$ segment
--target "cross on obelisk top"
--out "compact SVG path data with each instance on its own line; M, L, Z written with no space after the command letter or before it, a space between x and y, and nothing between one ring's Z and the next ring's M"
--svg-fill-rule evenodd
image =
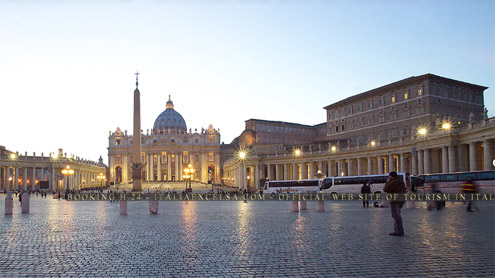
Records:
M136 88L138 88L138 80L139 72L137 72L135 73L136 77Z

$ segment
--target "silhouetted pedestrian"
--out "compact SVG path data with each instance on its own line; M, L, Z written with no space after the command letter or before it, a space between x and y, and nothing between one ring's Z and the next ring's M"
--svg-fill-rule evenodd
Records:
M371 189L369 185L368 184L368 180L366 180L366 181L361 188L361 194L367 194L371 193ZM370 200L369 202L368 197L369 196L365 196L367 195L363 196L363 209L366 205L366 207L369 207Z
M390 205L392 217L394 220L394 232L389 234L396 236L403 236L404 234L403 225L401 215L401 209L404 205L404 201L392 200L394 201L390 201ZM383 189L384 192L389 193L406 193L406 187L404 181L398 176L396 172L390 172L389 177Z

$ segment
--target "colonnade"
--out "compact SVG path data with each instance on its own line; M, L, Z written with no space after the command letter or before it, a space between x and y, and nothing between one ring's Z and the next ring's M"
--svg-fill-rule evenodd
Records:
M158 151L147 151L143 152L142 160L143 166L143 173L142 177L144 182L165 182L180 181L184 180L184 170L190 164L194 171L190 178L197 181L218 183L220 175L220 154L215 151L192 151L184 152L180 151L162 152ZM119 182L117 168L121 168L121 182L126 183L131 182L130 167L129 163L131 159L123 153L120 160L116 163L114 154L109 157L110 163L113 167L110 171L110 181Z
M452 142L446 145L417 145L407 148L400 147L395 149L391 148L377 148L373 150L367 149L349 152L344 151L323 155L318 154L298 157L287 156L274 158L265 158L242 162L240 167L235 168L235 175L227 174L226 183L234 184L242 188L257 188L261 180L295 180L315 178L318 171L325 176L347 176L381 174L385 174L392 171L409 173L413 175L470 171L493 170L494 150L495 143L493 138L483 140L474 140L462 143ZM229 175L234 176L229 179Z

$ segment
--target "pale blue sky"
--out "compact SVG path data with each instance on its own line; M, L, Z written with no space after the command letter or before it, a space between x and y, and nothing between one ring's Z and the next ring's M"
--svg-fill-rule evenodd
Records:
M495 110L495 1L107 1L103 4L96 1L0 1L0 73L2 86L0 116L2 128L0 143L12 151L47 153L62 147L66 151L95 161L100 155L107 159L108 131L118 128L132 130L132 106L135 72L139 69L142 107L142 128L152 128L155 119L164 109L169 94L189 127L200 129L212 124L221 130L222 141L229 143L242 132L245 120L253 118L311 124L325 122L324 106L352 95L412 76L429 73L490 87L485 93L485 104L493 117Z

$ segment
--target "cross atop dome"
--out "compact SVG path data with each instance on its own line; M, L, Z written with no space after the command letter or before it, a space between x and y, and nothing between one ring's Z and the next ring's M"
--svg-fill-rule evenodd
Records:
M138 80L139 72L137 72L135 73L136 77L136 90L138 87Z
M174 107L173 103L171 99L171 97L169 94L169 99L166 104L166 108L168 109L169 108L173 109Z

